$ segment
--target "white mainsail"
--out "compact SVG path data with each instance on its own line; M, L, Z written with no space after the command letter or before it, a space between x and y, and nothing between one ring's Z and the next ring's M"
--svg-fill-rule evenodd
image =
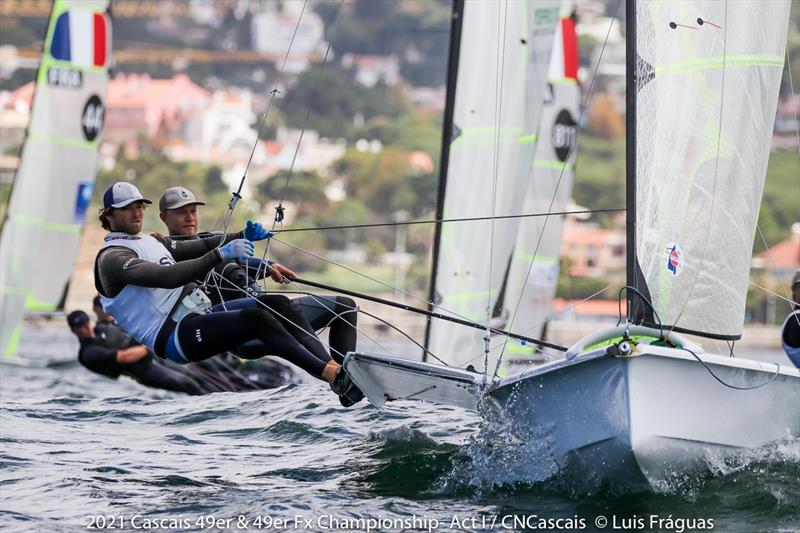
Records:
M724 339L737 339L741 336L755 228L765 177L785 53L790 5L788 0L763 2L706 0L702 1L637 1L636 75L637 95L636 108L635 255L640 271L635 286L649 296L662 323L677 330ZM634 297L633 319L654 323L639 299Z
M522 214L526 184L534 151L548 64L558 17L559 2L529 2L478 0L465 2L453 116L453 134L450 145L443 214L444 219ZM506 220L447 223L442 225L434 288L435 311L446 314L451 311L461 317L485 323L489 314L502 315L503 309L495 310L508 269L517 234L518 220ZM484 349L483 332L436 319L430 323L428 347L435 355L455 366L481 361Z
M53 6L37 77L31 118L0 239L0 349L3 355L15 355L24 314L28 310L54 311L63 299L76 256L81 230L92 193L97 166L99 140L102 129L109 63L111 59L111 21L108 14L109 0L56 0Z
M525 202L522 212L526 214L560 212L565 211L571 194L576 156L576 137L580 98L577 74L579 59L577 38L571 5L564 5L553 45L535 155L530 171ZM522 335L542 338L556 290L559 268L563 214L522 219L520 225L506 288L503 309L512 316L507 322L506 329ZM506 354L513 356L530 356L536 351L534 346L509 339L505 347Z

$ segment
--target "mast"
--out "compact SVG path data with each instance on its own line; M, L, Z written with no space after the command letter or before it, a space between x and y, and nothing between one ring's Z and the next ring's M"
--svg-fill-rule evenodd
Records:
M626 286L637 287L635 274L637 262L636 255L636 108L637 95L636 72L636 0L626 0L626 7L626 152ZM632 310L637 296L631 291L626 291L628 320L634 322L636 315Z
M442 220L444 216L444 204L449 160L450 146L454 133L453 117L454 113L457 75L461 41L461 35L464 7L464 0L453 0L451 30L449 48L446 99L443 124L438 191L437 193L436 220ZM438 260L440 249L442 223L436 222L435 229L432 258L432 268L429 286L428 309L432 312L434 304L436 291L436 279L438 272ZM422 361L427 361L427 351L429 343L431 318L427 319L426 329Z

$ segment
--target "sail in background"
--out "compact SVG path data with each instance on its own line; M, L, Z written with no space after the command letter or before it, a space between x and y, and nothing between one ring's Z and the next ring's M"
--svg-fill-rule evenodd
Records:
M524 205L526 188L535 147L546 77L554 35L559 18L559 1L520 2L514 1L477 0L464 3L461 38L448 169L444 197L443 218L480 217L521 214ZM447 314L448 310L468 319L485 323L488 314L502 316L502 288L509 275L510 264L519 224L518 220L442 223L434 289L435 311ZM429 326L429 350L452 365L476 364L483 360L483 332L434 319Z
M92 194L98 160L98 148L103 124L109 64L111 60L111 20L108 12L109 0L55 0L46 34L41 62L37 75L31 117L0 238L0 349L3 355L14 355L17 350L23 316L27 310L54 311L63 300L77 252L81 230Z
M535 156L529 172L529 179L522 213L565 212L571 195L576 157L576 138L580 101L580 88L577 81L579 53L572 2L563 2L553 46ZM563 215L521 219L503 304L506 328L516 333L539 338L544 338L544 326L550 314L558 278L563 224ZM509 339L505 347L507 360L515 357L532 355L537 347Z
M663 325L710 337L733 339L741 337L755 228L767 166L785 53L790 5L789 0L751 1L637 1L636 60L635 256L639 272L635 285L650 298ZM633 298L632 315L633 321L657 322L638 298Z

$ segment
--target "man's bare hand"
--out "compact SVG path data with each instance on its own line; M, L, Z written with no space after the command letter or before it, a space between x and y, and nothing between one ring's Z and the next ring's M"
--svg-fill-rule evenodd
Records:
M273 263L270 267L270 273L271 277L275 282L284 284L288 283L294 279L298 277L296 273L284 266L277 263Z
M159 232L152 232L150 235L151 237L163 239L166 236Z

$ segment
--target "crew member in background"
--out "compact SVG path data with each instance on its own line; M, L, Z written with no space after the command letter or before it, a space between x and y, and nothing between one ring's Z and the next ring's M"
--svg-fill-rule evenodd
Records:
M80 342L79 362L89 370L116 380L123 374L128 376L145 386L195 395L207 394L219 390L212 385L196 379L185 370L177 365L173 368L162 365L145 346L137 343L121 329L115 329L107 324L101 325L96 330L86 312L78 310L70 313L67 318L68 325Z
M355 350L357 339L357 307L352 299L342 296L318 296L314 295L293 299L290 304L305 317L316 332L329 326L329 345L332 357L340 364L347 352ZM264 264L261 259L253 257L243 266L236 261L226 261L214 267L215 276L206 288L206 292L214 304L255 294L263 291L256 282L268 276L278 283L297 277L293 271L277 263ZM206 232L198 234L199 218L197 207L206 203L197 199L193 192L183 187L171 187L164 192L159 201L160 218L167 228L169 235L165 241L207 238L216 234Z
M800 268L793 275L791 288L792 302L792 311L788 316L784 322L781 331L781 336L783 348L789 358L796 367L800 368Z
M151 357L153 364L167 367L180 372L187 372L201 382L209 382L210 386L218 388L220 392L242 392L275 388L298 381L291 367L269 359L254 361L246 361L227 352L202 361L183 366L158 357ZM93 310L97 318L95 329L96 336L104 337L113 345L120 348L133 341L124 329L116 323L112 316L104 311L100 303L100 298L98 294L93 300Z

